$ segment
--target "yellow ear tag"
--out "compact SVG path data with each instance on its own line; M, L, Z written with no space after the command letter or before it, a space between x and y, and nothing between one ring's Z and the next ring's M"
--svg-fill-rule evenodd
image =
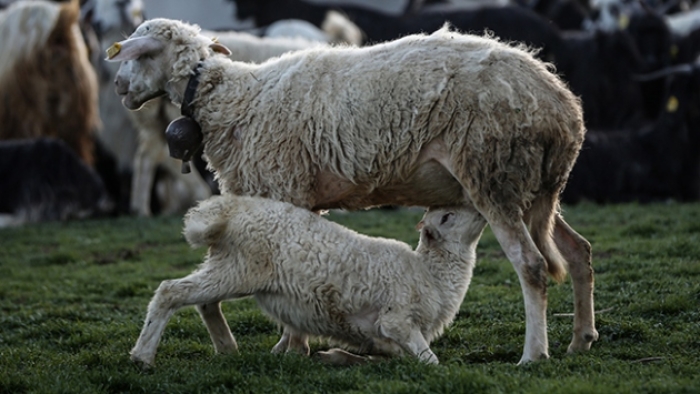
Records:
M674 59L677 57L679 50L678 46L676 45L672 45L670 49L670 54L673 59Z
M619 16L618 23L620 30L624 30L629 26L630 20L628 15L624 14L623 14Z
M122 45L120 43L117 42L113 44L106 50L106 52L109 60L115 57L121 50Z
M212 36L211 41L214 43L219 43L218 37L213 37Z
M666 107L667 112L671 112L672 113L677 111L679 103L677 98L675 96L671 96L668 101Z

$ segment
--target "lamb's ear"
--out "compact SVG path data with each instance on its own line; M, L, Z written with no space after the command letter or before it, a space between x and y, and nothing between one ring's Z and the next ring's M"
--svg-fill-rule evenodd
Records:
M226 56L230 56L232 52L225 46L222 44L218 42L215 41L211 43L209 47L216 53L218 53L222 54Z
M145 54L155 53L161 51L165 45L160 41L151 37L136 37L115 43L106 50L107 54L107 58L104 60L111 62L118 62L132 60L136 59Z
M421 231L425 224L424 220L421 220L415 227L415 228L417 231Z

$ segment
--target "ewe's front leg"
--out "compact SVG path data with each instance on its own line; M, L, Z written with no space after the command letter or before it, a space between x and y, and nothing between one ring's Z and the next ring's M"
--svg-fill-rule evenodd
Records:
M207 328L214 347L216 352L222 354L237 353L238 350L236 342L230 330L230 328L221 310L221 302L197 305L196 307L201 317Z
M568 352L585 351L589 350L593 342L598 339L599 335L595 327L594 302L593 292L594 286L594 274L591 261L591 247L589 242L570 227L561 216L557 216L554 232L554 239L557 247L568 262L574 293L574 331L572 341L568 348Z
M531 237L524 222L520 220L517 224L510 226L503 224L490 223L493 232L506 255L513 265L519 278L524 298L526 325L526 334L523 355L518 364L549 358L548 347L546 312L547 306L547 276L545 260L538 250Z

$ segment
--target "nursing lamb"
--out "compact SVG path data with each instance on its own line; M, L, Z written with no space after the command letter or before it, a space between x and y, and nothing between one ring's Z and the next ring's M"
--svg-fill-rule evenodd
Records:
M359 209L384 204L428 206L470 205L485 217L517 273L523 290L526 318L525 345L521 363L548 357L546 310L548 272L558 281L563 279L569 266L574 286L574 335L568 351L588 350L598 334L594 326L593 281L590 244L566 224L559 212L559 196L581 147L585 133L580 102L547 66L522 47L513 47L487 37L461 34L444 28L430 35L413 35L371 47L321 47L298 51L258 64L234 62L216 52L230 53L225 47L200 34L198 27L171 20L155 19L142 24L130 38L114 45L110 58L123 62L116 77L116 90L127 108L138 109L146 102L166 93L173 102L186 104L203 132L204 151L224 193L262 196L314 210L333 208Z
M486 222L480 214L469 207L429 210L419 225L422 229L419 245L413 252L407 244L395 240L365 236L332 222L308 210L286 203L262 198L225 195L210 198L189 211L186 217L184 234L191 245L210 247L203 265L187 277L162 282L149 305L145 324L132 353L132 359L149 365L153 364L158 343L170 316L181 307L195 304L207 327L216 350L225 353L236 351L237 346L220 308L222 300L252 295L263 310L275 320L294 330L300 336L314 335L326 337L371 354L393 355L404 351L429 363L439 362L429 345L455 317L469 285L476 258L475 249ZM321 358L333 363L362 362L364 358L338 349L320 353Z

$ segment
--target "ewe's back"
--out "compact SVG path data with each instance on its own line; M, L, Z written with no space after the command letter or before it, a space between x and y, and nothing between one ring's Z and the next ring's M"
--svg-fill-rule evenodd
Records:
M430 35L413 35L391 42L363 48L346 47L304 50L273 59L239 78L254 89L244 105L237 105L226 120L226 124L244 125L257 131L248 133L258 137L289 141L295 154L306 151L326 165L336 166L333 171L357 182L383 181L389 176L406 177L409 163L415 162L422 146L449 129L449 145L467 152L468 146L481 146L485 138L532 138L531 134L538 133L557 138L560 133L569 134L569 138L578 139L582 134L580 106L577 99L545 64L533 57L530 51L510 46L489 38L460 34L444 28Z

